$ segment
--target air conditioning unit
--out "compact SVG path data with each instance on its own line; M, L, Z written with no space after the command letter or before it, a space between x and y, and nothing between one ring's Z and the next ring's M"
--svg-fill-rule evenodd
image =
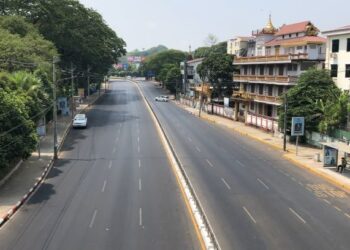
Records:
M331 53L330 56L332 59L337 59L337 53Z

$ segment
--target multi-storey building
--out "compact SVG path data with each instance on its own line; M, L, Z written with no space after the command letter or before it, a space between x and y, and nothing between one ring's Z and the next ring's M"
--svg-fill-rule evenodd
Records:
M203 62L204 58L198 58L186 62L186 68L185 66L185 62L181 62L180 65L182 76L183 81L187 81L184 87L184 93L187 95L194 96L194 90L200 86L203 81L201 79L197 71L197 67ZM185 80L185 67L186 69L187 74Z
M280 96L291 87L295 85L300 74L311 67L315 67L322 68L325 56L325 39L318 36L319 30L309 21L302 22L288 25L284 25L277 30L273 25L270 17L266 26L261 30L253 31L254 39L249 39L247 47L247 56L239 56L234 59L234 64L239 70L239 74L234 75L234 82L236 86L236 90L233 95L233 99L235 103L235 119L243 121L247 124L254 125L275 132L278 128L277 117L278 119L278 107L282 102Z
M227 54L231 55L240 56L245 56L247 55L248 41L252 39L252 37L244 37L240 36L233 39L228 40L227 43Z
M327 35L327 45L326 60L325 67L331 71L331 75L333 79L338 87L344 90L350 90L350 25L343 27L322 32L322 34Z

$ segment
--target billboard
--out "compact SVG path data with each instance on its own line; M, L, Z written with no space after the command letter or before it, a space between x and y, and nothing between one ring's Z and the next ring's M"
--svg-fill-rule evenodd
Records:
M305 123L304 117L292 117L292 121L291 136L302 136L304 135L304 131Z

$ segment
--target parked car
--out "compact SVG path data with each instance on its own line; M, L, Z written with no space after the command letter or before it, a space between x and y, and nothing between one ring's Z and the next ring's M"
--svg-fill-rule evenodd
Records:
M78 114L74 117L73 121L73 125L72 123L73 128L77 128L79 127L86 128L87 126L87 118L85 114Z
M168 97L166 96L157 96L156 98L155 96L155 101L164 102L168 102Z

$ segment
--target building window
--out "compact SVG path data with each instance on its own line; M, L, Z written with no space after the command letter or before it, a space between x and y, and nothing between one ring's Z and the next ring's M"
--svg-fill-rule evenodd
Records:
M285 37L285 35L282 35L282 39L286 38Z
M269 75L273 75L274 71L274 66L272 65L270 65L268 66L269 70Z
M248 73L248 66L244 66L244 75L247 75Z
M284 87L282 86L278 86L278 96L280 96L284 93L283 92Z
M260 65L260 75L264 75L264 66L262 65Z
M291 36L293 35L289 34L289 38L293 37Z
M266 114L268 117L272 117L273 113L273 106L271 105L266 105Z
M255 75L255 66L254 64L251 68L251 75Z
M273 96L273 85L268 85L268 96Z
M251 91L249 92L254 93L255 93L255 84L252 84L251 87Z
M284 73L284 66L283 65L279 65L278 68L279 75L282 76Z
M299 33L296 33L296 37L300 36L299 35Z
M259 94L262 95L264 94L264 86L265 85L261 84L259 86Z
M288 71L297 71L297 64L288 64Z
M336 64L332 64L331 67L331 77L337 77L338 71L338 65Z
M336 53L339 52L339 39L336 39L332 40L332 53Z
M345 67L345 76L346 78L350 78L350 64L346 64Z
M255 109L255 103L254 102L250 102L250 110L254 111Z
M347 38L347 52L350 52L350 38Z

